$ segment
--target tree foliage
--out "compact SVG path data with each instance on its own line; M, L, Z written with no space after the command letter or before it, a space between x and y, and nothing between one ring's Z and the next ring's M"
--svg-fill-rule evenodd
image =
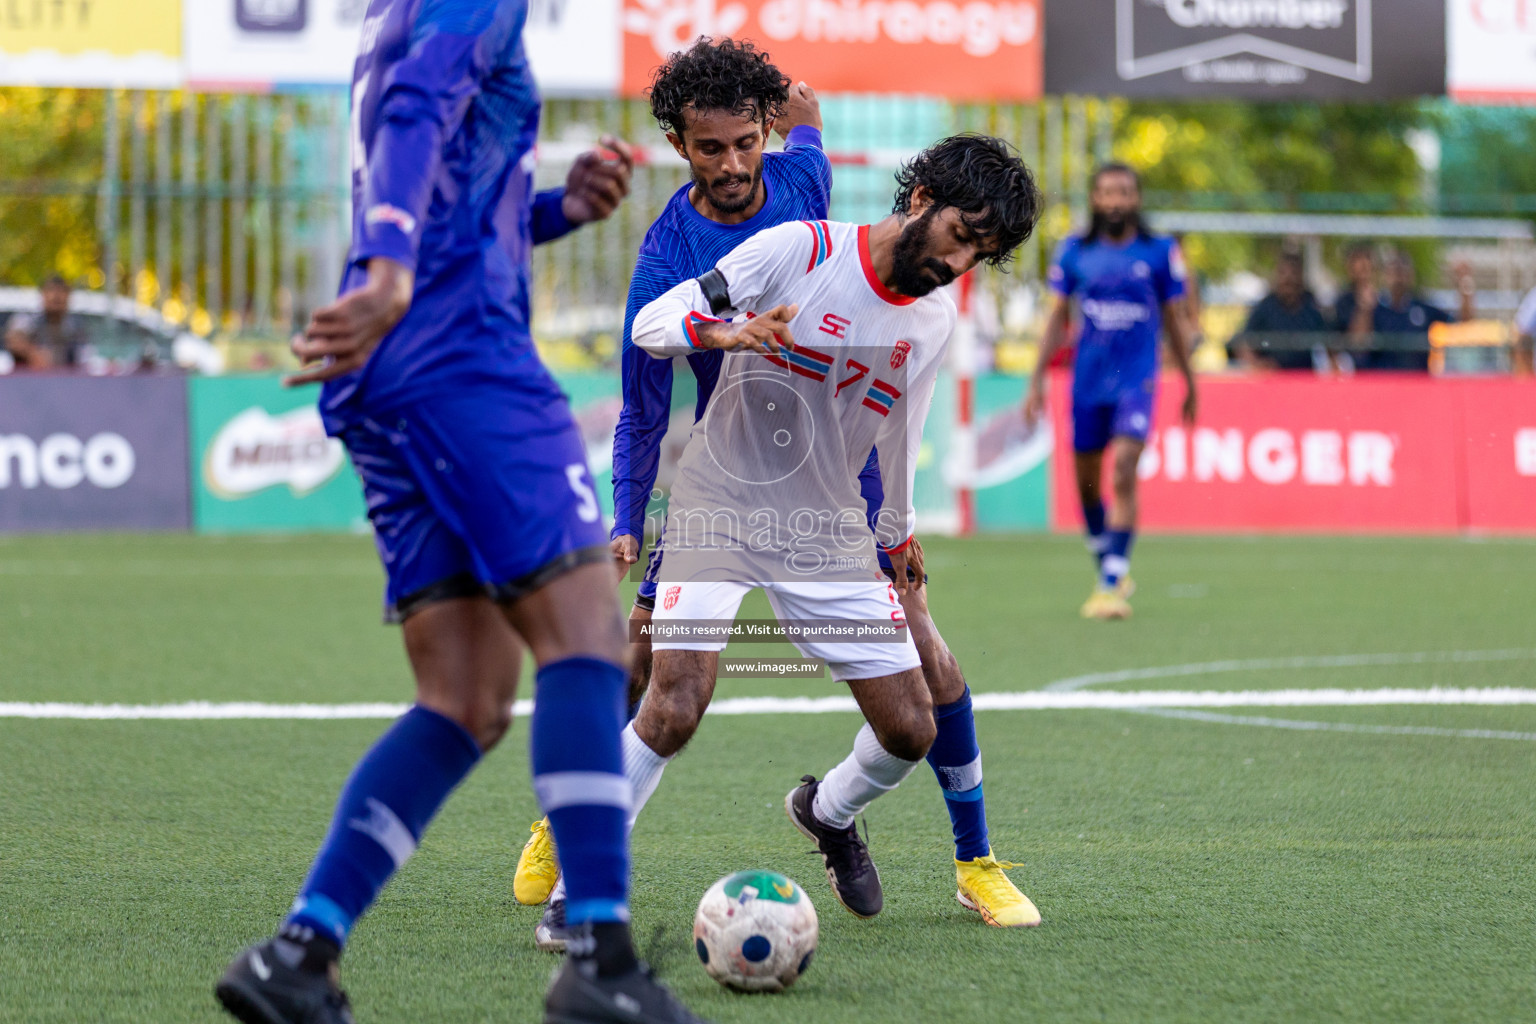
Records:
M1424 175L1410 141L1413 132L1431 127L1434 117L1419 104L1257 104L1230 102L1184 103L1125 102L1117 105L1114 156L1141 170L1149 203L1165 207L1262 211L1340 207L1330 212L1422 212ZM1189 238L1186 247L1191 262L1201 273L1220 278L1234 270L1266 267L1281 240L1224 235Z

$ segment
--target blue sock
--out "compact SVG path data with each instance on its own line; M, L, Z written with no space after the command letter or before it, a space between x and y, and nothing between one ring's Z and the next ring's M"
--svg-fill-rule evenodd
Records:
M643 697L632 702L628 705L626 717L626 724L633 721L637 716L643 701Z
M476 764L481 753L473 737L457 723L438 713L415 705L382 736L357 765L340 795L332 825L285 923L308 927L342 945L355 920L367 910L392 875L413 854L424 830L451 792Z
M1134 530L1109 530L1106 535L1108 543L1106 551L1101 563L1101 581L1104 586L1110 588L1117 586L1122 578L1129 574L1129 556L1134 540Z
M628 854L626 820L633 793L622 769L621 733L626 723L627 675L619 665L596 659L576 657L546 665L537 672L537 690L531 724L530 749L535 789L553 830L566 890L566 917L569 925L627 922Z
M1095 558L1097 566L1102 567L1102 561L1106 550L1107 540L1105 535L1106 509L1102 502L1095 502L1091 505L1085 505L1083 511L1088 548Z
M983 793L981 756L976 736L971 694L967 686L962 698L952 703L935 707L936 738L926 757L939 780L951 820L956 844L956 860L967 861L987 855L990 851Z

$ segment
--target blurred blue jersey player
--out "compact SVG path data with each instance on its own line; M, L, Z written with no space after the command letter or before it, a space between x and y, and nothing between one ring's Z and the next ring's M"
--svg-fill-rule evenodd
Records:
M646 236L637 260L626 307L623 355L624 404L615 438L613 555L621 567L636 564L646 530L645 513L657 475L662 442L670 422L674 361L655 359L632 345L630 333L635 314L679 283L709 273L721 258L761 230L790 221L818 222L828 216L832 171L821 145L821 116L814 93L803 83L792 85L762 52L747 44L706 39L671 57L655 74L650 94L653 113L677 153L689 163L692 181L675 193ZM960 886L993 924L1026 923L1020 909L1028 904L990 855L980 763L969 692L959 667L927 612L926 587L916 586L900 594L936 708L937 738L928 757L939 779L953 823ZM551 902L535 933L539 948L556 951L565 945L566 893L557 885L558 869L543 822L535 823L514 877L514 893L523 903ZM624 734L625 765L632 782L653 789L663 762L630 727ZM716 384L722 353L710 350L686 357L699 387L694 419L701 418ZM630 620L649 622L663 553L658 548L651 553ZM874 452L860 475L861 492L873 517L884 499ZM630 697L638 702L650 677L650 644L635 642ZM771 130L786 137L783 153L763 152ZM881 551L882 568L893 575L890 559Z
M1184 314L1185 272L1177 241L1151 234L1142 226L1139 178L1130 167L1112 163L1096 170L1091 194L1092 220L1088 233L1062 243L1049 275L1057 300L1050 317L1038 362L1043 368L1067 342L1074 302L1083 317L1073 371L1071 411L1077 482L1090 546L1098 562L1099 578L1081 613L1087 618L1122 619L1131 615L1129 561L1137 519L1137 464L1151 429L1160 362L1159 339L1166 333L1169 351L1187 383L1182 417L1191 424L1196 414L1196 387L1190 365ZM1043 409L1045 373L1034 374L1025 401L1025 420L1034 423ZM1101 497L1104 451L1114 443L1112 476L1115 501L1107 512Z
M333 1024L352 1020L335 968L353 925L413 852L439 806L508 728L521 658L528 649L539 667L530 742L535 786L573 880L567 911L578 939L546 996L546 1021L568 1024L696 1021L636 959L628 932L626 816L632 795L621 765L627 654L596 497L566 399L536 356L529 329L530 247L612 213L627 192L631 163L627 147L612 138L576 162L563 189L533 194L533 152L541 103L521 42L528 0L371 0L352 87L353 242L338 302L317 312L293 349L310 367L291 382L325 381L320 407L329 432L345 442L360 475L386 576L388 616L400 622L417 685L416 702L364 756L343 788L328 834L278 935L239 954L215 989L226 1009L248 1024Z

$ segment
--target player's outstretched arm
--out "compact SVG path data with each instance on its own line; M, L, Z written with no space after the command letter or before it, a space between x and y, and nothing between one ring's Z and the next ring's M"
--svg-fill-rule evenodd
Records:
M615 559L626 567L637 561L645 532L645 516L659 468L662 443L670 422L674 372L670 360L656 360L633 343L633 324L640 311L675 285L676 272L669 261L651 247L649 236L638 255L631 278L622 333L621 366L621 389L623 402L614 437L612 470L614 519L610 538Z
M1035 367L1026 390L1023 413L1026 424L1032 427L1037 423L1045 407L1044 388L1047 368L1056 355L1065 347L1069 336L1070 320L1070 297L1058 294L1048 319Z
M1182 409L1182 419L1186 426L1193 426L1198 416L1198 402L1197 387L1191 361L1191 347L1192 333L1188 330L1180 300L1175 299L1165 303L1162 308L1163 327L1170 353L1185 382L1185 397Z
M718 319L703 312L712 306L696 279L679 285L648 305L637 315L632 332L633 343L659 359L706 350L773 352L794 346L789 323L799 311L797 306L778 306L754 318L737 322Z
M771 352L794 345L788 324L798 310L780 301L790 284L807 274L807 259L819 235L814 225L794 221L762 231L724 257L710 273L677 285L647 305L637 314L632 330L632 342L660 359L707 349ZM754 318L734 324L721 319L768 308Z

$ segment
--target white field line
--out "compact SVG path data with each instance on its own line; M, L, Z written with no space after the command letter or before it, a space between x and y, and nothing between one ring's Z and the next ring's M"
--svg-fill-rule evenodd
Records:
M1237 716L1194 710L1141 708L1140 713L1161 717L1192 720L1217 724L1252 726L1303 731L1320 731L1362 734L1428 736L1458 738L1511 740L1536 742L1536 733L1478 729L1457 729L1428 726L1401 726L1309 721L1252 716Z
M1072 692L1096 685L1250 671L1261 671L1377 667L1424 664L1457 664L1536 660L1536 649L1518 649L1307 656L1230 660L1093 673L1062 679L1048 684L1042 689L1052 692Z
M1232 691L1049 692L1045 691L976 694L973 699L976 710L1122 710L1212 708L1339 707L1398 705L1471 705L1494 706L1536 705L1536 689L1510 688L1387 688L1370 690L1305 689ZM382 703L341 705L191 702L150 705L0 702L0 718L111 720L218 720L263 719L293 720L388 719L401 715L408 705ZM784 714L856 713L857 707L851 696L826 697L751 697L720 700L711 705L708 714L726 716ZM531 712L531 701L518 701L513 712L522 717Z

